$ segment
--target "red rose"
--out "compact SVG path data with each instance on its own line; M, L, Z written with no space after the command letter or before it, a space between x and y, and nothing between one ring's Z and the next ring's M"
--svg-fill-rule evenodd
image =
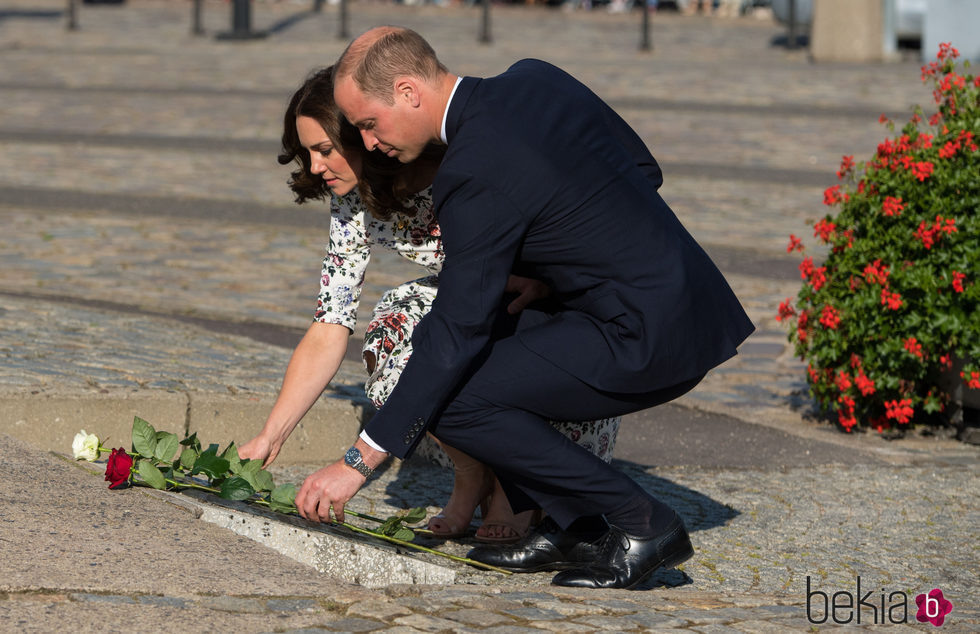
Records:
M113 449L107 462L105 480L110 482L110 489L116 488L128 482L130 476L133 463L133 458L122 448Z

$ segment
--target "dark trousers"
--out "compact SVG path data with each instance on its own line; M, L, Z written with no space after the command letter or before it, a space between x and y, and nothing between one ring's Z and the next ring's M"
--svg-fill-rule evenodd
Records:
M671 387L641 394L609 393L589 386L528 349L513 335L493 342L484 360L445 409L432 432L437 438L485 463L493 469L505 490L515 512L537 507L544 509L559 525L567 528L576 518L603 514L622 508L640 495L648 495L636 482L554 429L547 421L582 421L625 415L676 399L696 386L703 377L681 382Z

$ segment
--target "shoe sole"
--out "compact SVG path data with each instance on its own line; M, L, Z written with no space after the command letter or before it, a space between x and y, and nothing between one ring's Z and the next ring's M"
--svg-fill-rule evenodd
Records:
M555 562L532 567L512 567L504 565L490 564L511 572L520 573L554 572L578 568L588 564L584 562Z

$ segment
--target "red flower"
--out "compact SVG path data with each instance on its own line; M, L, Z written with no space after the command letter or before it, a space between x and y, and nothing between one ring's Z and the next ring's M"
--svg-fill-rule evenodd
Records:
M886 123L890 121L888 117L884 114L879 115L879 123Z
M846 396L842 396L837 399L840 406L838 409L839 424L849 433L853 427L856 426L857 422L854 412L855 402L853 398Z
M838 203L847 201L849 197L846 193L842 193L840 185L834 185L834 186L827 188L824 193L824 205L832 206Z
M841 165L837 173L838 177L842 179L854 168L855 164L853 155L846 155L842 157Z
M891 292L886 289L888 288L882 288L881 297L881 304L886 306L892 310L897 310L902 307L903 302L900 294L896 292Z
M126 452L124 448L112 449L108 460L104 480L110 482L110 489L116 488L128 482L131 474L133 463L133 458Z
M964 130L959 133L956 141L957 145L964 144L971 152L978 152L978 147L973 140L974 134L972 131Z
M940 49L937 55L937 59L941 61L945 61L948 59L955 59L960 55L957 49L952 46L951 42L940 43Z
M937 233L941 232L949 235L958 231L955 225L956 219L954 218L944 219L939 215L937 214L934 225L934 229Z
M800 239L793 234L790 234L790 240L789 244L787 248L787 254L795 250L802 252L804 248Z
M911 406L912 402L911 399L903 399L901 400L885 401L886 413L887 418L894 419L899 423L906 423L911 419L914 414L914 410Z
M807 369L808 376L810 381L813 385L820 385L822 381L823 377L822 378L821 373L810 364L808 364ZM831 373L832 376L832 370Z
M969 388L974 389L980 389L980 372L975 371L970 373L970 376L968 377L965 372L961 372L961 378L966 381Z
M819 267L819 268L812 270L811 283L814 289L818 291L826 282L826 267Z
M904 208L904 204L901 197L886 196L886 197L882 205L882 211L885 216L899 216Z
M823 309L819 320L822 325L831 330L836 329L840 322L841 321L839 313L836 309L829 305L823 307Z
M940 356L940 366L945 369L951 369L953 364L952 363L952 358L950 354L945 354Z
M880 259L877 259L865 267L863 272L865 280L869 283L874 283L883 285L887 284L888 277L890 273L887 265L882 265Z
M825 217L815 224L814 237L820 237L824 242L828 242L836 229L835 223L829 222Z
M808 311L803 311L798 315L797 330L797 335L800 342L805 342L808 334L808 325L809 315Z
M940 158L946 159L953 157L960 148L960 144L953 141L947 141L942 148L941 147L938 153Z
M955 292L960 293L964 292L963 280L966 278L965 274L958 272L954 270L952 273L952 286Z
M808 280L814 269L812 257L807 257L799 264L799 269L801 273L801 277L804 281Z
M945 219L940 215L937 215L933 224L930 228L925 221L922 221L916 232L916 236L923 244L926 249L930 249L938 240L944 234L949 235L958 231L955 225L956 221L955 218Z
M855 384L863 396L869 396L875 392L875 386L874 381L870 379L861 371L859 374L855 376Z
M839 371L835 380L835 384L840 391L843 392L850 388L852 384L850 377L847 373L843 371Z
M936 231L934 228L927 225L926 221L922 221L915 235L922 243L927 250L933 246L936 240Z
M904 341L904 346L907 351L911 354L921 359L923 358L923 354L922 347L915 337L910 337Z
M780 304L776 318L777 321L787 320L796 314L794 307L792 306L790 298L787 298Z
M933 163L925 161L923 162L917 162L911 165L911 169L914 176L921 182L933 174L934 167Z

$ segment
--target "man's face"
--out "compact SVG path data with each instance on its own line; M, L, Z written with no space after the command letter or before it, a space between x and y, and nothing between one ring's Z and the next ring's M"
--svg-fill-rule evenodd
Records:
M368 150L378 150L405 163L409 163L419 156L429 140L424 134L419 109L413 106L411 95L396 92L394 104L389 105L378 99L365 95L356 85L351 76L345 76L335 85L334 96L336 103L347 119L360 130L365 146Z

